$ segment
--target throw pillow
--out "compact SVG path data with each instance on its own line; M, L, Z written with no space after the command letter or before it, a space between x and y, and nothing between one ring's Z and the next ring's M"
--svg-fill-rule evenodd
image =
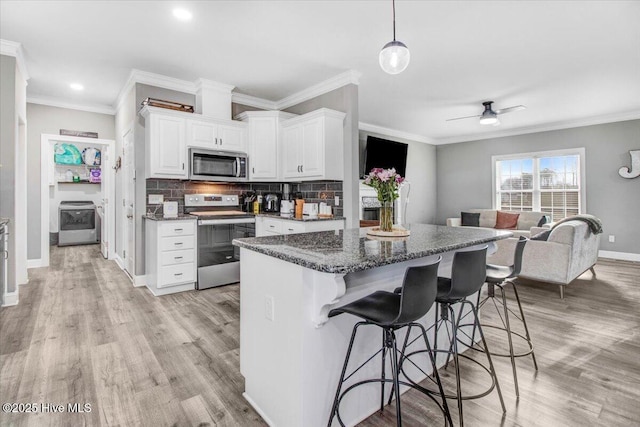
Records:
M539 233L534 236L531 237L530 240L536 240L547 241L550 234L552 230L550 229Z
M461 225L464 226L470 226L479 227L479 223L480 213L461 212Z
M545 224L551 221L548 215L543 215L540 219L537 225L537 227L541 227Z
M519 214L510 213L499 211L497 213L495 229L516 229L517 225Z

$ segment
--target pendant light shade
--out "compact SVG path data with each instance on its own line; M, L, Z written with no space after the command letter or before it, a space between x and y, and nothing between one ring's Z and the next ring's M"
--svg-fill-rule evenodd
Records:
M382 69L389 74L396 74L400 73L406 69L410 61L410 51L404 43L395 40L386 44L381 51L379 55L379 62Z
M379 62L382 69L387 73L392 74L396 74L400 73L406 69L410 61L410 54L409 50L405 44L396 40L395 17L395 0L393 0L393 40L384 46L379 55Z

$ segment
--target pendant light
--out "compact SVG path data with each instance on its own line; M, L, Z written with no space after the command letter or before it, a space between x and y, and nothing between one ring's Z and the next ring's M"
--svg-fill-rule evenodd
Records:
M395 17L395 0L392 0L393 6L393 40L384 46L379 55L379 62L381 67L386 73L393 74L399 74L407 68L410 60L410 52L405 44L396 40Z

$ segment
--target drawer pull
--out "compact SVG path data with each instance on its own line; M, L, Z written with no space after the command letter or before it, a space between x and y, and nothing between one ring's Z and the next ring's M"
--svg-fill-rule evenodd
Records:
M173 258L176 260L179 260L184 258L181 256L177 256Z
M177 228L173 230L176 232L181 232L184 230L181 228Z
M275 226L273 225L268 226L271 228L275 228Z
M181 276L184 274L182 273L174 273L174 276Z
M294 231L294 229L290 228L288 228L288 231Z
M175 242L174 245L176 246L183 245L183 242Z

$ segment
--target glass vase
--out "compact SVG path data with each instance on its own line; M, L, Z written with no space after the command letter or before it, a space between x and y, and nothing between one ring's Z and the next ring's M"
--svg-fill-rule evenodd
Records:
M382 231L388 232L392 231L393 225L393 202L389 201L384 201L379 209L380 229Z

